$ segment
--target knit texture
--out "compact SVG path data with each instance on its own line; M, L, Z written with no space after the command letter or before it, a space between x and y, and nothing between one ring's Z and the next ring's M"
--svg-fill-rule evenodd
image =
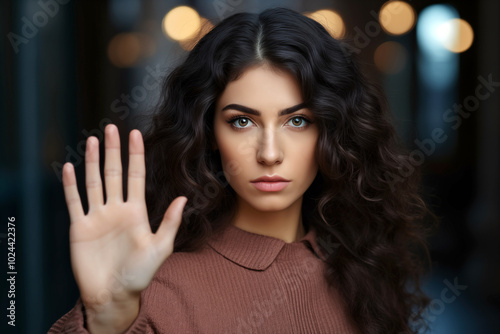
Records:
M201 250L194 252L177 252L172 254L159 269L150 285L142 292L139 316L125 333L316 333L360 333L345 310L345 304L336 290L328 285L324 275L327 268L326 259L317 243L315 230L311 228L302 239L289 243L277 238L252 233L230 225L218 235L213 236ZM74 308L55 323L48 333L86 333L83 306L79 298Z

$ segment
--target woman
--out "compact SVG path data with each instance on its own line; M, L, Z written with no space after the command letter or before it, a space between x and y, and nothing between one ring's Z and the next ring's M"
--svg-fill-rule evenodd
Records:
M97 138L88 138L86 157L86 183L90 212L83 213L72 165L66 164L63 171L64 188L71 219L70 237L72 266L81 295L76 307L53 325L51 332L131 333L135 332L286 333L397 333L414 331L428 301L419 288L421 269L415 246L425 248L423 232L417 223L429 212L418 193L418 174L401 177L400 169L409 162L401 149L380 92L367 81L340 41L333 39L319 23L291 10L276 7L258 14L238 13L224 20L200 40L183 63L167 76L163 89L163 98L143 143L139 130L130 132L127 196L123 198L119 139L116 127L111 125L105 130L104 202Z

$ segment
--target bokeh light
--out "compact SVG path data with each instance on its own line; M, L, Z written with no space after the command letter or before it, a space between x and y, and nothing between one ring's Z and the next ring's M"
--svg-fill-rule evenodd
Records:
M123 68L124 67L130 67L135 65L142 59L153 55L156 50L156 46L152 37L143 33L121 33L114 36L109 42L107 52L109 60L114 66Z
M201 22L200 29L190 38L185 40L179 41L179 43L183 49L188 50L188 51L192 50L197 43L198 43L201 38L211 30L212 30L214 26L208 19L201 17Z
M471 47L474 37L473 29L468 22L462 19L456 18L458 19L452 19L445 22L440 25L439 29L443 32L442 37L442 42L444 47L449 50L456 53L460 53L465 51Z
M178 41L185 40L192 38L200 29L201 21L198 12L194 9L188 6L178 6L169 11L165 16L162 22L162 26L163 30L166 35L174 40Z
M121 33L114 36L109 43L107 51L109 59L114 66L119 67L129 67L136 63L139 59L141 54L141 44L140 40L136 34L132 33Z
M395 74L401 71L405 66L407 62L408 58L408 53L404 46L397 42L389 41L383 43L377 47L374 53L374 62L379 71L385 74Z
M336 12L332 10L326 9L322 9L317 11L303 14L313 19L322 25L330 34L334 38L339 39L345 36L345 25L341 16Z
M456 9L449 5L437 4L426 7L420 12L417 24L417 39L421 52L432 57L436 60L444 61L448 61L453 54L443 46L448 42L445 41L451 37L451 33L447 26L443 24L453 19L458 18L458 13Z
M414 10L411 5L405 2L401 1L389 1L384 4L381 9L379 13L379 21L382 27L388 34L395 35L399 35L404 34L408 32L414 27L416 19L416 15Z

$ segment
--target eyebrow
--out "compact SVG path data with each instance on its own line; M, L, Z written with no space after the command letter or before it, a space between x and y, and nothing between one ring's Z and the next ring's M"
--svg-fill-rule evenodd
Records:
M236 104L229 104L222 109L222 111L229 109L232 109L241 111L250 114L258 116L262 115L259 111L242 105ZM306 103L304 102L297 105L281 110L278 115L281 116L287 115L304 108L306 108Z

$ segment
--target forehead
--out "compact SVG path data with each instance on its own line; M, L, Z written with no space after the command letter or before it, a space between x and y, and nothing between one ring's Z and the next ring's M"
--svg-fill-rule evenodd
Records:
M219 109L230 103L238 103L256 108L263 107L267 109L275 107L282 109L302 102L302 94L298 83L294 76L286 71L274 68L267 65L256 65L245 70L239 78L228 83L225 89L218 99L217 107Z

